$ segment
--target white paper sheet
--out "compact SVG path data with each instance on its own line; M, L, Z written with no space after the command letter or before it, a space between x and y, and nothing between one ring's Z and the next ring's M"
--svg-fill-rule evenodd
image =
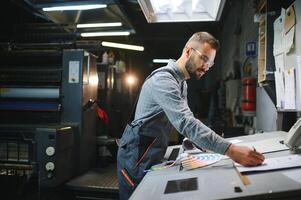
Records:
M262 165L253 167L244 167L238 164L236 164L236 166L239 172L243 173L246 172L254 172L267 171L279 169L283 169L297 167L301 167L301 155L287 155L289 156L285 156L274 158L272 158L266 159Z
M276 71L281 72L285 71L284 70L285 62L284 57L284 53L281 53L275 56L274 57L276 69Z
M276 94L276 107L282 109L284 109L284 98L285 94L284 85L284 81L283 72L275 71L274 75L275 77Z
M294 25L286 35L285 33L284 40L284 47L285 53L289 53L290 51L293 47L294 43L295 27Z
M274 27L274 37L273 50L273 54L274 56L284 52L283 45L284 29L285 9L282 8L281 15L275 20L273 25Z
M287 146L279 142L284 140L285 139L281 136L279 137L271 138L258 141L254 142L244 143L238 143L237 145L243 146L247 146L251 148L253 148L254 147L258 152L263 153L273 152L278 151L290 149Z
M284 104L284 109L296 109L296 100L295 79L295 68L290 68L292 69L285 70L284 75L285 94L284 99L285 103Z
M69 70L68 83L79 83L79 61L69 61Z

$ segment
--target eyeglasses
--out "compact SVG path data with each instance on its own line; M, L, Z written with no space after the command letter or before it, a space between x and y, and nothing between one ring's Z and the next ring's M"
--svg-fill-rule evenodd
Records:
M192 47L190 48L193 49L196 53L197 51L197 55L198 54L200 59L203 60L204 64L208 65L208 68L212 67L214 64L214 62L211 62L207 56L202 54L201 52L196 49Z

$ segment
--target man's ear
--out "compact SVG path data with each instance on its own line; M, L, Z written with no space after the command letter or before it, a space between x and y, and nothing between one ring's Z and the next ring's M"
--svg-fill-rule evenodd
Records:
M184 49L184 53L186 57L187 58L188 58L190 54L191 48L186 46Z

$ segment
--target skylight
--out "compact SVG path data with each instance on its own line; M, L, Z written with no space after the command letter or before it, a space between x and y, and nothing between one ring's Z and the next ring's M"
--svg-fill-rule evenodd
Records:
M225 0L138 0L140 6L148 22L149 23L172 22L182 22L203 21L218 21L225 3Z

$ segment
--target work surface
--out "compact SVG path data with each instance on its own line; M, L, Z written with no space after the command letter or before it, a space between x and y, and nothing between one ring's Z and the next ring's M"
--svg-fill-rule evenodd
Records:
M286 169L264 172L247 174L246 176L250 183L247 185L244 184L233 165L232 159L223 159L213 165L188 171L180 170L180 166L174 166L174 167L158 171L152 171L147 174L132 195L130 199L141 199L145 200L150 199L212 199L301 199L301 168ZM284 139L287 133L283 132L271 132L267 133L232 138L227 139L229 140L244 143L248 146L254 144L255 148L268 152L264 154L266 158L272 158L290 155L289 150L275 151L278 147L278 143L272 144L273 139L279 141ZM169 153L172 148L178 148L179 146L169 147Z

